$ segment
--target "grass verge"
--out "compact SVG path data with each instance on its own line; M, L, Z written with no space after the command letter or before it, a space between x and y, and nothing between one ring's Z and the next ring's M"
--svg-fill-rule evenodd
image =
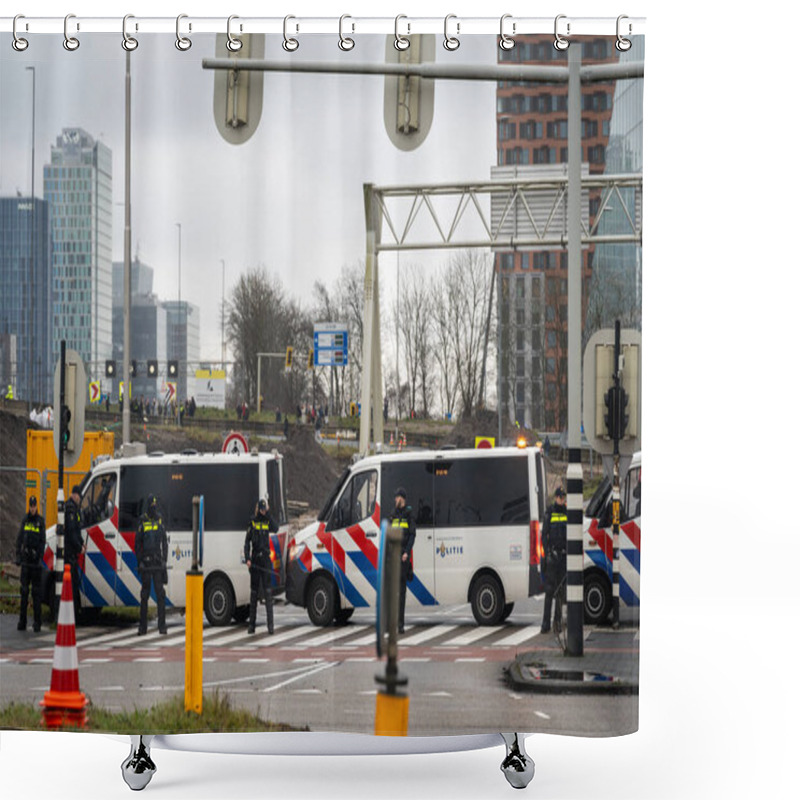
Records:
M201 715L185 711L183 696L178 696L147 709L138 709L128 712L111 712L90 704L87 710L87 725L82 731L122 734L162 734L228 732L273 732L307 730L265 720L247 710L234 708L228 695L215 693L203 697L203 711ZM40 706L23 703L12 703L0 708L0 729L21 730L43 730Z

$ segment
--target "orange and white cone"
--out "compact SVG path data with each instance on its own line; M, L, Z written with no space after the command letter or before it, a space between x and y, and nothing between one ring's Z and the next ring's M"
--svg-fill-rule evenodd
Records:
M86 724L86 707L88 702L79 687L78 665L73 598L70 565L65 565L61 599L59 606L58 621L50 690L46 692L40 704L43 710L42 719L48 729L59 729L65 726L83 728Z

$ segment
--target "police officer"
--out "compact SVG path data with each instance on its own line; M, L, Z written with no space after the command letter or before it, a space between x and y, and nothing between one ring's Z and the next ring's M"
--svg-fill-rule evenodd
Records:
M20 615L17 628L20 632L27 629L27 609L30 584L32 594L34 622L33 628L34 632L39 632L41 627L41 592L42 562L46 545L46 536L44 519L38 513L36 496L31 496L29 502L29 511L23 519L16 541L16 564L21 567L20 606Z
M83 522L80 509L81 498L78 485L73 485L70 496L65 505L64 540L64 556L65 564L69 564L71 568L71 583L76 625L80 617L80 575L78 563L79 556L85 552L85 546L81 531Z
M566 495L563 489L559 487L555 491L555 499L553 504L547 509L542 532L542 541L544 553L542 568L545 587L545 597L541 633L550 632L552 615L552 602L555 592L566 574L567 515L566 510Z
M146 504L146 510L139 523L135 536L134 547L141 579L139 636L147 633L147 608L152 584L156 593L158 628L160 634L167 634L165 615L165 584L167 577L167 563L168 547L166 530L158 510L158 502L155 495L149 495Z
M257 606L260 592L265 596L268 630L270 634L274 633L272 586L272 563L270 555L270 533L278 531L278 527L269 512L267 501L261 498L257 504L255 516L251 520L246 535L244 547L244 557L250 572L250 604L248 633L255 633Z
M398 487L395 492L395 508L390 521L390 527L402 529L401 560L401 572L398 623L398 633L404 633L404 624L407 583L413 579L412 552L416 535L416 528L412 509L407 503L407 493L403 487Z

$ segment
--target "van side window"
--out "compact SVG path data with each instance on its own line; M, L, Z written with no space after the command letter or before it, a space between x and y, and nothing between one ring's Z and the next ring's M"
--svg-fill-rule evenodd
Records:
M369 518L374 513L377 496L377 470L372 470L354 475L342 494L333 512L331 529L346 528Z
M407 493L407 503L414 512L417 529L433 527L433 461L387 461L382 464L381 507L381 517L389 518L394 510L394 493L398 487L404 487Z
M435 462L435 475L434 488L435 510L434 521L436 528L528 524L530 519L530 506L527 457L510 458L472 458Z

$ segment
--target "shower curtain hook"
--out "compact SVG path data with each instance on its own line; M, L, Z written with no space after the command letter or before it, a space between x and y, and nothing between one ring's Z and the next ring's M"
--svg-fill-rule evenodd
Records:
M399 32L399 21L402 19L407 19L406 15L398 15L395 19L395 39L394 46L397 51L406 51L410 46L410 40L405 36L401 36ZM408 31L410 34L410 25L408 25Z
M344 37L343 30L343 23L345 19L352 19L351 15L345 14L340 17L339 24L339 41L338 46L343 51L349 51L353 49L355 45L354 39L350 37ZM355 24L351 24L353 33L355 29Z
M238 52L243 46L242 40L234 36L231 31L231 22L235 19L239 19L239 17L235 15L228 16L227 25L227 38L226 47L231 52Z
M618 51L624 52L630 49L633 44L630 40L623 37L620 32L621 28L620 24L623 19L628 19L627 15L620 15L617 19L616 31L617 39L615 46ZM628 25L628 33L630 34L632 29L630 23Z
M127 52L133 52L138 46L138 40L127 33L127 20L135 17L131 14L124 15L122 27L123 39L121 45Z
M68 30L68 23L70 18L75 18L75 14L66 14L64 21L64 39L63 46L67 51L73 52L79 48L80 44L78 39L69 35Z
M293 15L288 15L284 17L283 30L283 34L284 40L282 44L283 49L288 52L295 52L299 47L299 41L296 39L288 36L287 29L288 21L296 19ZM299 31L299 25L296 25L296 31Z
M556 16L554 26L554 33L555 37L554 44L555 49L562 51L566 50L569 46L569 41L563 38L558 31L558 24L560 19L566 19L566 15L560 14ZM567 36L570 32L570 25L568 21L567 26Z
M190 38L181 35L180 28L180 23L182 19L188 18L188 14L178 14L176 21L176 40L175 45L177 49L184 52L191 48L192 42ZM190 32L191 30L191 23L190 25Z
M448 33L448 24L450 19L457 19L456 14L449 14L445 17L444 26L444 40L443 44L444 48L451 52L457 50L460 45L460 40L455 36L450 36ZM456 21L456 33L460 33L460 23Z
M17 20L25 18L24 15L18 14L13 18L12 31L13 36L12 47L18 52L23 52L29 45L28 40L19 36L17 32Z
M504 32L504 28L505 20L512 18L512 14L505 14L501 16L500 25L500 38L499 47L505 51L510 51L515 45L515 40ZM515 33L515 23L512 22L512 34Z

